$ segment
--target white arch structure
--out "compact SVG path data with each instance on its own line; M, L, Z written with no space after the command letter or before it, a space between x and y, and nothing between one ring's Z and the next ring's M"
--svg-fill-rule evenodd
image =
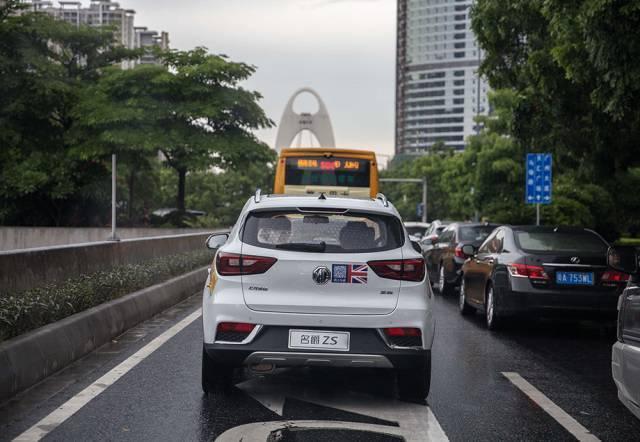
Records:
M288 101L281 118L277 133L275 147L276 151L289 147L297 135L304 130L308 130L315 135L321 147L335 147L335 139L329 115L325 105L318 93L311 88L305 87L296 91ZM293 109L293 104L298 96L305 92L312 94L316 99L318 103L318 111L315 113L296 113Z

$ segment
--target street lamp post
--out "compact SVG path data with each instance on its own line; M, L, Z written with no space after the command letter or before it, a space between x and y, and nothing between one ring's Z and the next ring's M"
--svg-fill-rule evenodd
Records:
M422 217L422 222L427 222L427 178L423 177L422 179L412 178L380 178L379 181L382 182L397 182L418 183L422 183L422 202L423 206Z
M112 186L111 197L111 234L108 240L111 241L117 241L121 240L117 237L116 230L116 178L117 174L116 165L116 155L115 152L112 156L112 177L111 182Z

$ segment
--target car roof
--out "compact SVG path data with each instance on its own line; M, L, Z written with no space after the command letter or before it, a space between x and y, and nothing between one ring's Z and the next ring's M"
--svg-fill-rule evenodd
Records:
M518 226L509 226L512 230L516 231L535 232L574 232L592 232L592 230L585 228L581 227L569 226L547 226L525 225L520 225Z
M430 225L430 223L421 222L413 221L406 221L402 223L407 227L423 227L428 228Z
M325 196L321 198L317 195L302 196L292 195L268 194L270 195L262 195L258 197L252 196L248 201L244 211L250 211L268 209L295 209L299 208L342 209L348 209L371 212L383 213L399 217L398 212L391 202L380 199L354 198L345 197Z
M455 223L451 223L448 227L454 226L457 227L480 227L485 226L490 227L494 227L494 228L502 226L502 224L483 222L453 222Z

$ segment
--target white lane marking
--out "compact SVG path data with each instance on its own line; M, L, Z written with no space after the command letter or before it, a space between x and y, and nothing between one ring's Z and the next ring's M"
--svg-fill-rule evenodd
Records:
M422 405L386 398L384 399L369 395L347 391L322 390L313 385L300 383L283 373L262 378L254 378L235 385L273 411L281 416L286 398L292 398L328 407L398 423L398 430L407 441L430 441L445 442L449 440L429 406Z
M571 416L554 403L540 391L515 372L502 372L503 375L561 425L581 442L595 442L600 440Z
M201 308L200 308L158 336L131 356L91 384L16 438L13 441L38 441L64 422L95 398L173 337L196 320L201 316Z

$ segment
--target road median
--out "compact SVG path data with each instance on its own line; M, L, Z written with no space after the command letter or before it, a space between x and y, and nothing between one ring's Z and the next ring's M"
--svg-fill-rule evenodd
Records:
M203 287L207 273L207 266L118 298L0 343L0 402L3 402L18 393L32 386L98 347L108 342L128 329L185 299Z

